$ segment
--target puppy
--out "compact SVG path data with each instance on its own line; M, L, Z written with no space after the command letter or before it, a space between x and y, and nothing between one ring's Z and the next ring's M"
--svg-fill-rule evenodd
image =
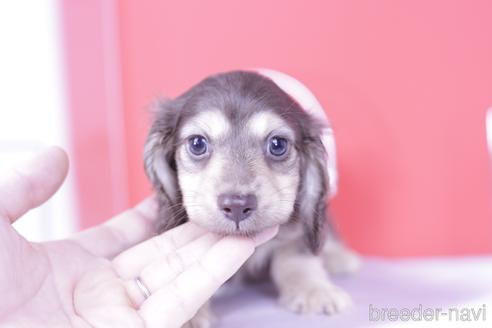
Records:
M359 264L358 257L341 243L333 228L327 210L328 197L334 193L336 186L336 171L334 167L334 153L327 143L333 142L331 131L314 96L298 81L279 72L264 70L258 72L234 71L208 77L175 99L161 102L147 140L144 152L145 169L156 191L159 203L159 232L173 228L189 220L204 228L222 234L251 236L269 227L280 225L279 233L272 241L260 246L239 273L254 278L268 272L278 290L280 303L290 310L301 313L317 313L332 314L343 310L350 302L349 296L330 282L327 273L343 273L355 271ZM207 306L197 313L190 326L206 327L211 324ZM318 112L312 111L307 106L318 106ZM312 104L302 104L307 98Z

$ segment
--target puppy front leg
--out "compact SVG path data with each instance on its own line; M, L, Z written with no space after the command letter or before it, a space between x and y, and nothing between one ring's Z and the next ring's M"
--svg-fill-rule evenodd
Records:
M340 241L334 240L327 240L321 252L320 256L323 262L325 268L330 274L339 275L345 275L354 273L360 269L361 265L361 261L359 255L344 245Z
M274 253L272 258L271 269L272 278L278 289L279 293L279 302L288 309L294 312L301 313L334 314L340 312L349 305L351 304L350 296L344 291L331 283L323 266L321 258L308 252L302 252L300 245L290 245L281 249L277 249Z

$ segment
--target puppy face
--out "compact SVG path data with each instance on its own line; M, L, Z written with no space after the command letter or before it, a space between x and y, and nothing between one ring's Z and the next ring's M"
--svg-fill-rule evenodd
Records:
M220 74L207 78L177 98L160 104L156 118L149 134L145 149L145 162L146 170L157 192L161 210L161 230L169 229L188 220L218 233L251 235L271 226L297 219L304 224L308 242L313 250L319 248L322 235L327 192L326 155L319 137L321 125L313 120L294 100L270 80L256 73L239 71Z
M252 113L233 119L226 116L222 108L205 108L186 120L178 132L178 145L176 153L178 184L189 220L211 230L226 233L252 234L271 226L287 222L293 211L299 184L299 158L296 149L296 133L280 116L270 109L266 108L261 109L251 108Z

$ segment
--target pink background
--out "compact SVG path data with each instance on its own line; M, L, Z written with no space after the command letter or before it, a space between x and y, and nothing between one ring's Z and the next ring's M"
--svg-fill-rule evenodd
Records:
M142 169L142 148L151 117L147 107L156 96L176 96L210 73L240 68L267 67L287 72L307 84L319 98L333 122L338 142L340 177L339 195L332 204L340 230L349 244L364 254L394 256L439 255L486 253L492 251L491 175L485 136L485 111L492 103L492 3L488 1L320 1L150 1L121 1L111 8L102 8L101 1L64 1L67 47L70 89L74 94L71 101L78 158L86 158L86 168L78 167L83 207L89 214L83 225L94 224L119 209L136 202L152 192ZM97 56L88 60L98 49L89 45L101 42L97 29L104 29L104 24L116 27L117 52L110 52L120 69L113 82L121 81L121 92L109 93L113 103L121 101L124 121L125 170L119 176L127 191L116 207L103 204L111 191L104 178L113 168L103 163L108 151L107 144L99 143L97 137L106 128L100 115L107 111L105 95L98 95L101 64ZM94 136L94 147L89 151L83 144L89 140L86 129ZM109 172L102 172L94 166L99 161ZM87 52L83 57L77 50L80 46ZM103 22L99 28L93 19Z

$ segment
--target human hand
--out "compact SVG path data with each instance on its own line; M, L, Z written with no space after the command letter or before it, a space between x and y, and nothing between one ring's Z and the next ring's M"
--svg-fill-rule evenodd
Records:
M228 278L232 276L249 257L258 245L272 238L278 229L273 228L252 239L217 235L206 231L191 223L187 223L165 233L151 238L156 214L155 201L149 199L101 225L76 234L64 240L41 243L31 243L18 234L12 226L15 221L29 210L45 202L62 184L68 169L68 158L61 149L51 148L25 164L0 177L0 296L0 325L38 327L179 327L192 318L194 314ZM135 280L138 276L151 294L147 300Z

